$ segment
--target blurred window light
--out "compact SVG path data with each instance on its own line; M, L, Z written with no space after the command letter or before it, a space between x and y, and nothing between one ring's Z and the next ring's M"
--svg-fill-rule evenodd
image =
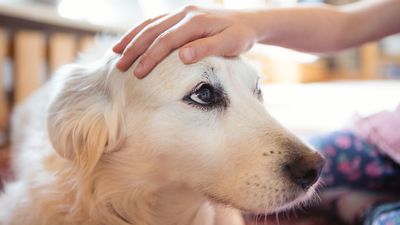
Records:
M106 26L113 26L121 28L127 28L132 26L142 20L143 20L143 15L140 7L137 1L127 0L61 0L58 5L58 13L62 16L67 18L86 21L94 24Z
M232 9L237 9L256 8L260 8L268 6L292 6L298 3L298 0L224 0L223 3L224 7Z
M212 7L217 5L216 0L176 0L172 1L162 0L97 0L60 0L58 7L58 13L62 16L67 18L86 21L94 24L108 26L114 26L126 29L142 21L143 19L158 16L158 15L174 11L186 5L192 4L202 6Z
M98 11L98 6L103 6L99 8L104 8L103 3L104 5L104 0L99 0L97 4L96 5L96 10L88 10L92 8L91 5L93 4L94 0L88 0L84 1L76 0L63 0L59 3L58 10L59 14L64 17L72 19L85 20L87 20L94 16L95 17L103 13L99 9Z
M217 6L217 1L215 0L176 0L172 1L162 0L151 0L153 1L145 0L138 0L138 2L142 10L144 15L148 18L155 17L159 15L174 11L187 5L195 5L209 7L213 7Z
M285 48L275 46L259 44L257 44L250 50L258 55L262 55L273 60L290 61L303 64L312 63L318 60L319 56L311 54L300 52Z

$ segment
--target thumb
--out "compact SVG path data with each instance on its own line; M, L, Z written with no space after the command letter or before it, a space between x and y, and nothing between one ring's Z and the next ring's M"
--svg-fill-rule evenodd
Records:
M207 56L214 55L221 56L225 55L223 50L225 45L221 36L220 34L209 37L203 38L190 42L182 47L181 48L179 54L180 57L183 62L183 63L187 64L194 63L198 61Z

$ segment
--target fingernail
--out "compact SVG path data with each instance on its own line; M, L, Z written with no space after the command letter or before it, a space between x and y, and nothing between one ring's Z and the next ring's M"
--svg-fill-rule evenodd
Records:
M191 62L195 60L195 53L193 48L191 47L186 47L182 49L182 57L185 62Z
M134 73L136 77L141 78L143 75L144 70L144 66L142 62L139 62L139 63L136 68L135 67Z

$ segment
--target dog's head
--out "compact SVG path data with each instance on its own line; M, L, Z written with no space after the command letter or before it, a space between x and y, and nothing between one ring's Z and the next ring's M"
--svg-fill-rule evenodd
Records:
M139 81L132 74L133 66L129 71L122 73L115 69L115 57L106 63L93 67L78 66L62 72L66 79L50 108L48 126L51 140L56 151L62 156L74 162L75 166L87 171L101 170L110 172L115 182L120 184L126 181L126 186L137 184L145 185L149 188L175 183L179 183L215 201L253 212L266 212L285 207L311 193L323 165L323 159L286 130L270 116L263 105L262 93L258 85L258 77L255 71L241 59L210 57L191 65L182 65L175 51L163 61L144 79Z

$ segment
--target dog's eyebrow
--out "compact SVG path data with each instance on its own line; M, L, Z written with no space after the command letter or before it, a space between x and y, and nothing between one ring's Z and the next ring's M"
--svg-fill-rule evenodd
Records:
M215 72L215 67L211 66L212 67L206 67L204 73L202 74L202 78L208 81L208 83L212 84L213 86L217 88L221 88L222 90L222 85Z
M224 88L223 87L222 83L218 77L216 73L216 70L214 66L209 66L211 67L207 67L202 75L202 78L207 81L207 83L211 84L214 88L224 95L224 101L228 102L227 96Z

